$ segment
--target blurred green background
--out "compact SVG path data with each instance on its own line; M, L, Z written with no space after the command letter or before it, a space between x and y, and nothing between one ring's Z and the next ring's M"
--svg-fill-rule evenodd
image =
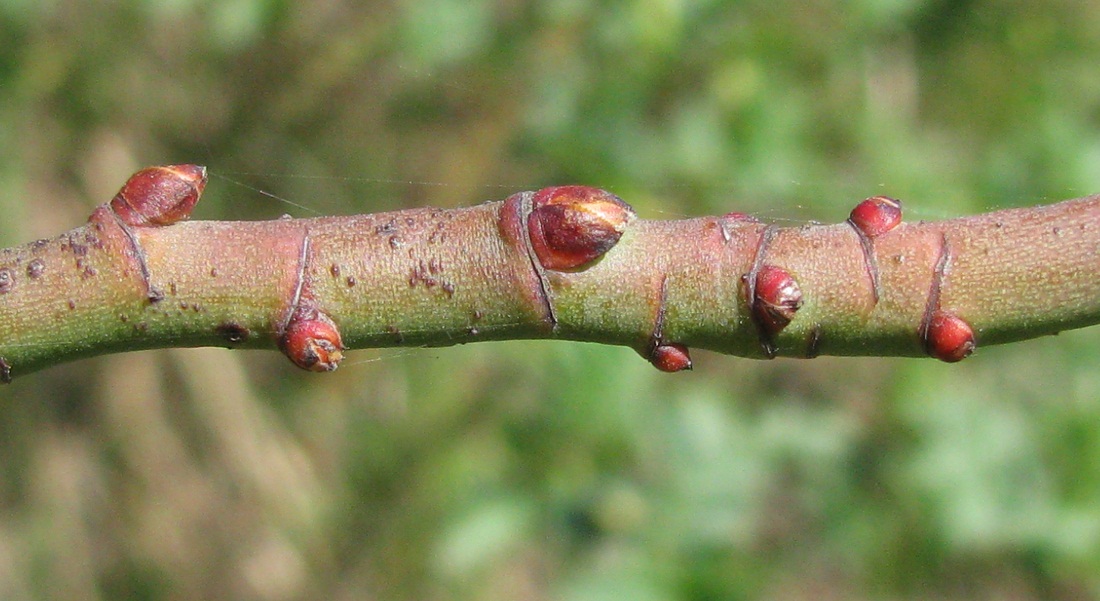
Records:
M698 352L692 374L662 375L628 349L555 342L488 343L454 348L356 352L332 375L302 374L277 353L181 349L110 356L52 368L0 389L0 599L669 600L750 599L1090 599L1100 593L1100 333L1091 329L1005 347L983 348L962 364L888 359L744 360ZM196 219L259 219L472 204L551 184L582 183L610 188L651 219L745 211L779 223L839 222L859 199L879 193L902 198L910 219L935 219L1100 193L1100 7L1085 1L820 0L698 1L468 0L298 3L278 0L7 1L0 3L0 245L11 246L74 228L141 166L175 162L205 163L212 177Z

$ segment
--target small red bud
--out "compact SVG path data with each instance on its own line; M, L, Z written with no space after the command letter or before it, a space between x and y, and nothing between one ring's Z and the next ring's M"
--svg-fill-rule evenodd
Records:
M976 347L976 342L972 328L966 321L948 312L937 310L931 316L926 330L924 344L929 355L946 362L958 362L972 354Z
M677 343L663 343L654 347L650 354L649 359L654 366L661 371L672 373L692 369L692 362L690 357L688 348L684 345Z
M850 213L849 222L869 238L873 238L883 234L897 227L902 219L901 201L885 196L875 196L860 202Z
M632 208L618 197L603 190L582 186L560 186L547 188L535 192L532 201L532 210L527 222L531 245L541 265L546 269L569 270L582 268L607 252L618 242L634 214Z
M188 218L199 198L207 181L206 168L201 166L186 164L145 168L133 175L110 202L111 208L125 224L132 226L164 226Z
M299 308L288 324L280 342L280 347L292 362L304 369L315 372L326 372L335 370L342 358L343 345L340 334L331 318L319 311Z
M752 304L753 313L757 321L769 335L776 335L789 324L803 304L801 291L795 279L784 269L770 265L763 265L757 273L755 283L755 297Z

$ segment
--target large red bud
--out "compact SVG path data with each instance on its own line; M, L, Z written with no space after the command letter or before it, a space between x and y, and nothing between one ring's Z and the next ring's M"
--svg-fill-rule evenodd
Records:
M207 181L206 167L188 164L178 165L152 167L144 169L131 176L110 203L111 208L125 224L132 226L164 226L188 218L203 191Z
M585 267L604 254L616 244L635 215L631 207L617 196L600 189L583 186L560 186L541 189L533 194L532 209L527 222L531 245L540 263L544 268L554 270L573 270Z

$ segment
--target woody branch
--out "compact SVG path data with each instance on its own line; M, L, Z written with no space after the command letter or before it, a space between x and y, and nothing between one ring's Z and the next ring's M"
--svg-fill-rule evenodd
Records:
M483 340L555 338L631 346L663 371L689 369L691 347L750 357L838 355L931 356L947 361L960 361L980 345L1004 343L1089 325L1100 321L1100 196L938 222L902 223L900 202L882 196L866 199L841 224L777 227L740 214L667 221L639 219L624 201L605 191L579 186L553 187L466 209L417 209L368 215L250 222L186 221L207 182L203 167L183 165L145 169L132 177L111 202L96 209L87 224L55 238L0 251L0 382L66 360L112 352L163 347L279 348L299 366L316 371L334 370L345 348L456 344Z

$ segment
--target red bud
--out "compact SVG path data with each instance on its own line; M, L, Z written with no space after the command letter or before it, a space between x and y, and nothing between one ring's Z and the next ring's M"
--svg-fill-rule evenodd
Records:
M757 273L755 283L755 297L752 302L752 310L757 321L765 330L769 336L774 336L788 325L802 305L802 294L796 280L784 269L770 265L763 265Z
M179 165L151 167L138 172L129 179L110 203L111 208L123 222L131 226L166 226L189 217L203 190L207 181L206 168L201 166L185 164Z
M632 208L618 197L603 190L582 186L558 186L536 191L532 200L532 211L528 218L528 231L532 247L541 265L546 269L567 270L583 268L607 252L618 242L634 214Z
M976 342L972 328L966 321L948 312L937 310L931 315L925 334L925 346L927 351L931 356L946 362L958 362L972 354L976 347Z
M342 358L343 345L340 334L331 318L319 311L300 308L289 322L280 342L280 347L292 362L304 369L316 372L325 372L335 370Z
M692 369L692 362L690 357L688 348L684 345L677 343L663 343L654 347L649 357L650 362L659 370L670 373Z
M897 227L902 219L901 201L885 196L876 196L867 199L858 204L850 213L849 222L869 238L873 238L883 234Z

